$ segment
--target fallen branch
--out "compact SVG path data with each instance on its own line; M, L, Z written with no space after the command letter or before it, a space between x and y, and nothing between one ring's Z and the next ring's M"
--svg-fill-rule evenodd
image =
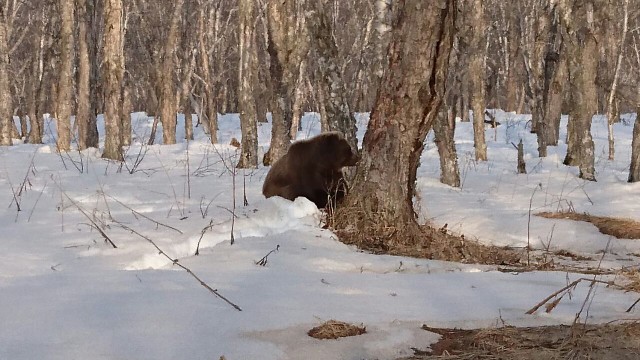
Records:
M125 230L129 231L134 234L144 239L150 243L156 248L158 252L172 262L172 264L176 265L186 271L190 275L194 278L204 287L212 293L239 311L243 311L240 307L229 300L218 292L218 290L211 287L202 280L191 270L185 266L179 263L179 259L174 259L167 254L150 238L140 233L126 225L115 220L113 221Z
M541 307L549 302L553 298L559 295L561 296L552 302L548 308L546 312L550 312L559 302L566 293L577 286L577 284L583 281L587 281L590 282L590 286L596 283L601 283L611 286L615 283L606 281L584 278L579 278L557 291L550 295L542 301L532 308L525 313L530 315L534 313Z

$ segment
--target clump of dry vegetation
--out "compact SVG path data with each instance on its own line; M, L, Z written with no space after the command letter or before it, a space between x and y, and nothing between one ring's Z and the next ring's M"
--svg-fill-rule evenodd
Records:
M453 360L458 359L499 359L503 360L514 359L600 359L604 360L623 359L637 359L640 355L640 323L634 322L619 324L595 325L576 324L572 326L565 325L555 326L517 328L510 326L492 329L467 330L434 328L424 325L422 329L441 335L441 339L426 350L420 350L414 349L415 355L403 360L436 359L444 358Z
M386 254L439 260L492 265L501 265L520 266L524 258L523 252L509 248L483 245L476 241L454 233L448 230L446 224L439 229L430 224L418 225L407 225L403 229L384 227L360 229L352 225L348 226L341 224L335 226L337 222L346 222L354 225L361 222L348 220L349 211L340 211L337 217L333 213L329 213L325 221L343 243L356 246L361 249L376 254Z
M585 213L567 212L542 212L535 215L550 219L564 219L587 222L591 223L597 227L601 233L613 236L620 239L640 239L640 222L632 219L600 216L596 216Z
M337 339L343 337L347 337L360 335L366 333L366 327L362 326L363 325L358 326L344 322L335 320L329 320L322 324L309 330L308 333L309 336L318 339Z

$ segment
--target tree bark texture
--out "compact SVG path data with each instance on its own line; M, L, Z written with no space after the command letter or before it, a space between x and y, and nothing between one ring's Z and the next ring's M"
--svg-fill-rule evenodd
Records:
M292 103L294 96L296 80L299 72L299 66L309 50L308 35L304 19L300 14L298 1L292 0L283 0L279 1L269 1L267 7L269 38L268 51L270 58L270 82L272 94L271 104L272 118L272 136L269 150L262 163L268 165L276 161L287 152L291 140L290 133L290 128L292 120Z
M57 146L57 150L61 152L70 150L71 134L71 117L73 109L73 86L74 50L74 0L59 0L59 8L61 21L60 38L60 70L58 78L58 93L56 117L57 123L57 131L58 137L56 142Z
M541 5L536 9L537 14L533 32L532 50L528 58L529 82L528 83L531 94L531 104L530 108L532 112L531 132L537 133L538 151L539 157L547 157L547 139L548 125L545 117L546 81L546 75L547 57L550 28L550 14L549 9Z
M103 81L105 101L105 147L102 157L107 159L123 161L122 144L122 87L124 68L124 64L122 22L123 13L122 0L105 0L104 5L104 18L105 24L103 44L103 54L104 60L102 66Z
M632 146L630 168L628 182L636 182L640 181L640 86L638 86L637 93L637 97L636 118L633 131Z
M78 69L76 122L78 130L78 148L81 150L91 147L98 147L98 134L96 120L96 114L93 110L96 106L91 102L96 98L91 96L91 79L92 63L96 59L90 56L90 39L92 38L89 33L89 21L87 11L87 0L77 0L78 37L77 41L78 45Z
M257 117L255 101L253 96L255 92L255 85L257 81L257 58L255 33L254 0L239 0L239 69L238 73L239 91L238 98L239 102L240 120L242 138L241 143L241 152L237 167L242 168L257 168L258 164L258 148Z
M485 126L484 122L485 118L485 67L486 47L484 13L484 0L473 0L473 6L469 8L471 18L470 20L473 25L473 29L471 37L471 51L469 67L469 73L473 118L474 139L475 153L475 159L479 161L487 161L487 147L485 139Z
M596 78L598 63L598 47L594 31L594 9L592 1L584 1L579 8L580 12L572 14L566 14L563 18L568 29L567 53L568 57L569 89L571 106L567 140L568 149L564 161L564 165L578 166L580 171L580 178L587 180L595 181L594 156L594 143L590 132L592 119L597 110L597 101Z
M352 190L346 197L344 206L338 210L337 218L345 218L348 223L338 227L353 227L372 236L371 241L393 242L411 233L417 223L413 206L416 184L416 175L426 136L436 118L444 95L448 61L453 42L454 20L456 12L454 0L441 1L401 0L393 3L397 8L388 54L389 68L385 71L363 143L362 157L357 169Z
M327 122L329 131L337 131L342 133L351 146L353 150L357 151L356 124L355 118L351 112L347 99L347 89L342 79L342 75L338 63L338 49L333 36L332 24L323 6L319 4L316 8L316 14L311 18L309 26L313 42L317 66L315 70L315 75L319 84L324 89L323 93L325 96L323 105L326 109Z
M1 5L0 7L0 146L8 146L12 145L11 133L13 124L12 111L12 100L9 79L9 67L8 38L6 21L6 16Z
M441 168L440 182L453 187L460 187L460 176L454 139L455 127L455 116L449 117L442 113L440 113L433 122L433 128L435 136L435 143L437 147L440 161L440 170Z
M608 156L608 160L614 160L615 154L615 144L613 126L614 122L619 121L619 114L617 114L616 97L616 91L617 93L620 74L620 69L622 64L624 47L628 30L628 23L629 13L628 9L629 5L629 0L624 0L624 6L623 25L621 37L617 49L616 64L613 73L613 78L608 98L607 105L608 135L608 145L609 149Z
M208 32L207 12L203 5L199 12L198 23L198 42L199 46L198 55L198 64L200 71L200 76L203 78L204 94L201 104L201 110L199 113L199 120L202 124L204 128L204 132L210 136L211 143L215 145L218 141L217 136L217 97L215 92L217 83L213 80L210 69L211 65L208 53L206 35ZM218 17L218 9L216 9L214 17L214 31L217 31Z
M169 30L166 41L164 45L161 67L160 104L160 121L162 122L163 144L176 144L177 107L175 74L176 62L176 51L178 44L179 27L181 20L182 11L184 0L177 0L174 4L173 13L171 17Z

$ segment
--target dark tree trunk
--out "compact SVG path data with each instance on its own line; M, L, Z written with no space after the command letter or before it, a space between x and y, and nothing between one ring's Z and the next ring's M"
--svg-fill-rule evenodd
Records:
M344 205L336 214L338 228L356 230L365 242L391 244L397 241L410 242L417 240L414 236L417 224L413 203L416 187L416 175L426 136L439 110L445 90L449 58L453 40L455 9L455 0L428 2L420 0L400 0L392 4L397 7L388 54L389 68L385 71L363 143L362 158L358 166L352 189L345 199Z
M76 3L77 8L78 30L78 70L77 93L77 105L76 122L78 130L78 147L81 150L91 147L98 147L98 138L95 109L96 105L91 103L97 99L91 95L91 74L95 58L90 56L90 48L94 45L89 41L92 37L89 32L89 20L87 12L87 0L78 0Z

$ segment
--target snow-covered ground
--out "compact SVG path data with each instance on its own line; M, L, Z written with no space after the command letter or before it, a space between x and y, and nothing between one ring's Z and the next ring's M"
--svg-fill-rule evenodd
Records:
M61 156L55 152L55 125L47 121L45 145L18 144L0 150L0 359L217 359L223 355L228 359L387 359L412 354L411 347L425 348L438 337L419 328L423 325L466 328L571 323L587 297L588 284L581 284L551 312L526 315L526 311L550 294L583 275L560 272L503 273L492 267L367 254L340 243L330 231L322 229L319 210L303 197L294 202L261 196L261 187L268 168L233 173L238 151L229 144L232 137L240 138L238 115L231 114L220 117L219 145L214 148L198 127L195 141L173 145L144 146L152 121L140 112L133 115L135 143L128 152L126 166L102 160L95 150ZM594 118L593 133L596 144L597 183L577 179L577 169L562 166L566 146L550 147L547 159L537 158L535 137L526 128L529 117L497 112L501 127L486 130L489 162L474 162L471 123L458 123L456 138L463 186L459 190L440 184L437 151L430 136L418 175L419 198L416 203L422 218L484 243L525 247L528 240L535 248L563 249L600 259L605 252L602 267L613 269L638 265L639 240L620 240L601 234L592 224L532 217L528 226L529 203L534 212L572 208L589 214L640 218L640 184L627 184L633 114L616 126L616 161L607 161L605 121L602 117ZM639 296L598 285L586 319L590 324L638 317L638 311L624 312ZM305 335L308 330L331 318L367 326L368 334L337 340L316 340ZM243 310L238 311L206 289L198 281L159 252L150 241ZM516 175L516 142L524 140L528 175ZM317 114L306 114L300 138L319 133ZM262 154L270 139L270 124L260 124L259 137ZM365 131L367 114L358 115L360 139ZM95 226L99 226L117 247L108 244ZM269 253L265 267L255 264ZM230 243L232 226L235 244ZM200 255L194 256L199 243Z

